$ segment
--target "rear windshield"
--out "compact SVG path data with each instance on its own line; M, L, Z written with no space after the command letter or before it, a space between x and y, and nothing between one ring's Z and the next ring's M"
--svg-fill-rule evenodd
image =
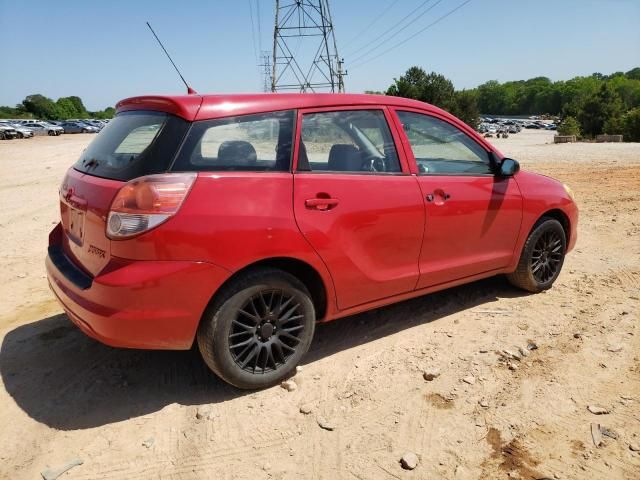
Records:
M239 116L196 122L192 126L172 169L176 171L290 171L291 149L293 134L294 111L279 111L275 112Z
M95 176L118 180L127 181L140 176L167 171L190 124L177 117L165 113L145 111L122 112L108 123L91 143L74 166L76 170Z

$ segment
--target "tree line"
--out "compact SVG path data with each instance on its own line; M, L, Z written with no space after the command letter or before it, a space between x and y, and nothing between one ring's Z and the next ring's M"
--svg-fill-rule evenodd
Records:
M58 120L92 118L96 119L111 118L115 115L115 109L111 107L98 111L88 111L85 107L80 97L76 96L62 97L55 101L40 94L34 94L28 96L19 104L14 107L4 106L0 106L0 118L9 118L13 119L28 118L34 118L48 120Z
M428 73L420 67L415 66L410 68L387 89L386 94L411 98L430 103L448 111L475 128L478 124L480 113L490 115L547 115L560 117L569 133L588 138L602 133L621 134L629 141L640 141L640 66L626 72L617 72L610 75L596 73L586 77L576 77L566 81L552 81L546 77L538 77L527 80L513 81L501 83L495 80L489 81L473 89L457 90L449 79L435 72Z

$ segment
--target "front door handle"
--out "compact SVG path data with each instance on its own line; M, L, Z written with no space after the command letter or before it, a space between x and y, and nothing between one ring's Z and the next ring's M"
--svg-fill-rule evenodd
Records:
M339 203L338 199L332 198L313 198L305 200L305 206L310 209L314 209L323 211L332 209Z
M426 194L425 198L427 202L434 202L434 200L436 204L441 204L450 199L451 195L447 193L440 189L436 189L433 194Z

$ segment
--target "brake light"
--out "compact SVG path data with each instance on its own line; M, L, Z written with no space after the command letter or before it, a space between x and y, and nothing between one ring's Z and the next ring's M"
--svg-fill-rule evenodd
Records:
M152 175L138 178L127 183L119 190L112 202L107 221L107 236L114 240L132 237L156 227L176 214L190 190L196 178L196 173L177 173Z

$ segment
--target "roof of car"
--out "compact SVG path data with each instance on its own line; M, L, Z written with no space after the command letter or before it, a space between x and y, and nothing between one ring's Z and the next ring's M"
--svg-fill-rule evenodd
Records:
M173 96L157 95L131 97L120 101L116 106L117 112L136 110L149 110L167 112L181 117L189 121L212 119L245 114L304 108L316 108L351 105L355 106L378 105L385 105L419 109L447 114L437 107L426 103L401 97L381 95L359 94L303 93L255 93L253 94L235 94L203 95L197 94Z

